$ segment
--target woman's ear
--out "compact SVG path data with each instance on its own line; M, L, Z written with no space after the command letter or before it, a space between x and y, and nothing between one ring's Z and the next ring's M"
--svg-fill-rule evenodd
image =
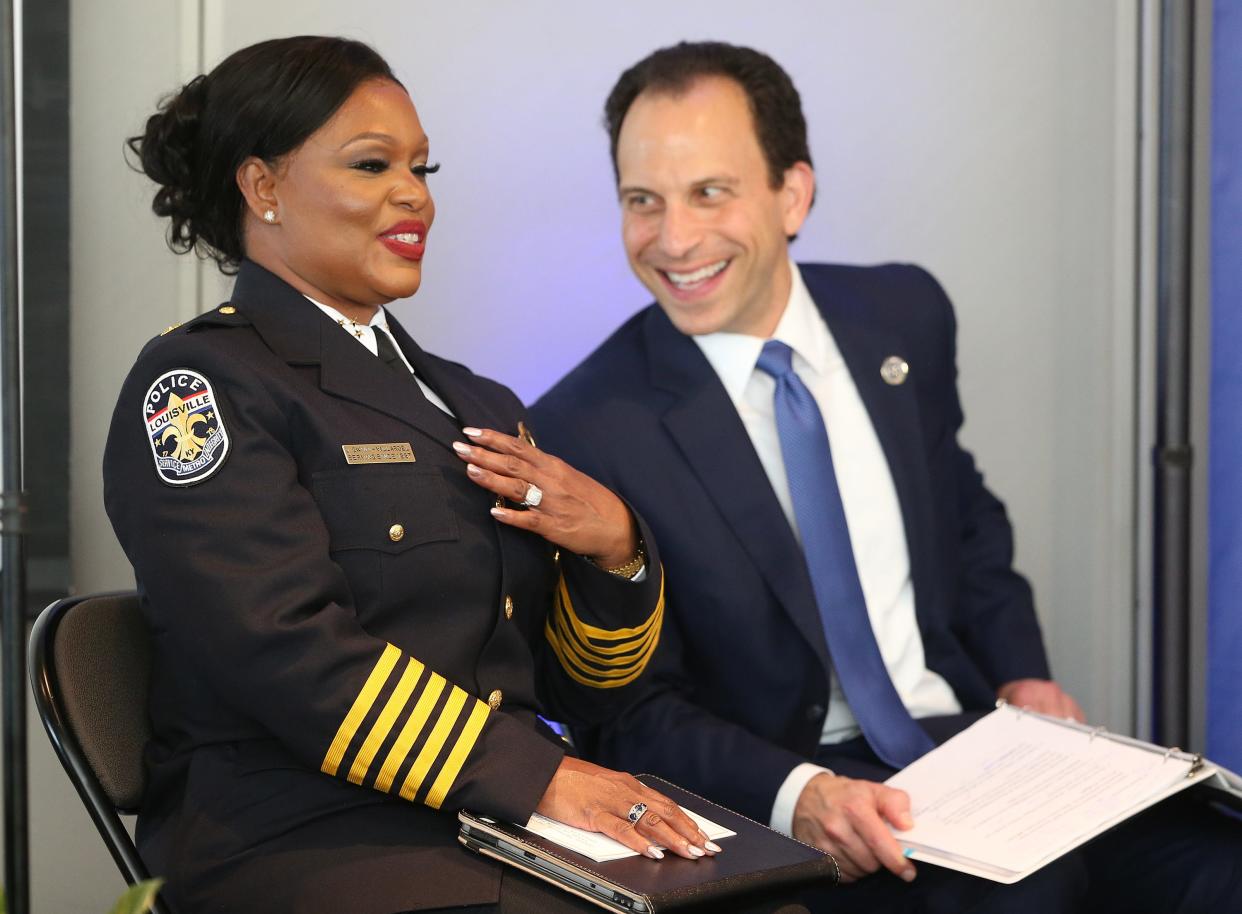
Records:
M255 219L266 224L277 224L280 220L280 209L277 191L278 181L277 175L269 163L255 156L251 156L240 165L236 173L237 184L245 200L249 214Z

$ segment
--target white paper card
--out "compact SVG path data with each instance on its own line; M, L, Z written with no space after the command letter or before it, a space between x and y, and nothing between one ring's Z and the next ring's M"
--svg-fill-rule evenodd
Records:
M524 826L530 831L548 840L588 857L598 862L605 862L639 855L636 851L601 833L577 828L543 816L536 812ZM716 841L733 836L737 833L713 822L681 806L684 812L708 835L709 840Z

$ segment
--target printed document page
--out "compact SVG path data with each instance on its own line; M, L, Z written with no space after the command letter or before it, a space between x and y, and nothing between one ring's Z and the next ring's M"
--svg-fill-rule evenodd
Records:
M1090 730L1004 705L888 780L887 784L910 793L915 828L895 836L913 851L912 857L1002 882L1013 882L1155 802L1213 774L1212 767L1196 765L1182 753L1168 754L1149 745L1092 734Z

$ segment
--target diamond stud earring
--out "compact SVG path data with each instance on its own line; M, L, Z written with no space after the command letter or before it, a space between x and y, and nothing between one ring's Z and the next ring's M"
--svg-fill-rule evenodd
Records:
M276 220L276 212L272 209L268 209L264 211L263 216L264 221L270 224L274 224Z

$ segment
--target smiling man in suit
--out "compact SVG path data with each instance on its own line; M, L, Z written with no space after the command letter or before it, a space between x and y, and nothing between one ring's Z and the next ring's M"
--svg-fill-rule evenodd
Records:
M835 854L850 886L832 896L830 910L1072 911L1099 887L1087 854L1072 855L1014 886L1001 886L929 866L916 875L888 827L909 827L908 797L878 783L990 709L998 697L1053 714L1082 719L1078 704L1051 679L1029 586L1013 569L1011 524L956 437L963 420L956 387L954 314L944 291L927 272L912 266L850 267L791 263L788 250L814 201L815 182L800 99L787 74L766 54L710 41L657 50L623 74L605 104L627 253L633 271L656 298L540 400L532 410L540 443L624 495L648 520L664 555L668 613L648 698L608 726L579 736L587 752L616 767L653 771ZM1173 899L1195 890L1160 871Z

